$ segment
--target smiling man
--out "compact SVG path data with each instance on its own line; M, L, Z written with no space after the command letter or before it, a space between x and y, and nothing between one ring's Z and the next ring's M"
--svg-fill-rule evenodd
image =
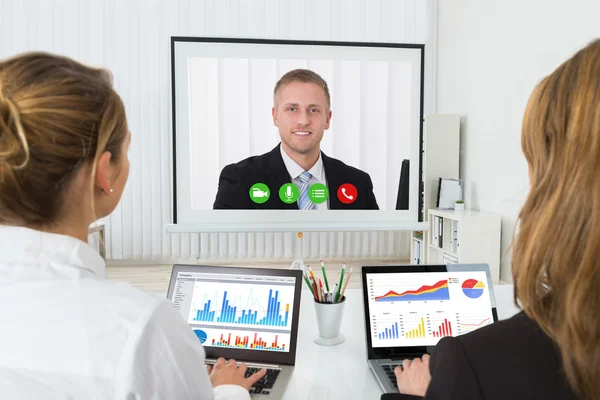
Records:
M327 84L319 75L312 71L304 69L295 69L283 75L277 83L274 90L274 104L272 111L274 125L278 127L281 143L268 153L262 155L250 157L235 164L227 165L221 172L218 191L213 207L215 209L292 209L315 210L338 209L378 209L370 176L364 172L326 155L320 149L320 143L331 122L330 96Z

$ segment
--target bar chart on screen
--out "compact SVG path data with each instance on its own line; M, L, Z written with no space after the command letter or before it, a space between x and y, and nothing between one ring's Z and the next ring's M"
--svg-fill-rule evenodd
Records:
M291 325L291 311L293 307L293 286L275 285L264 285L237 283L230 283L214 282L208 287L204 285L194 291L188 322L192 324L201 324L205 326L229 326L241 328L272 328L289 330Z
M196 335L205 346L236 348L254 350L260 350L279 351L284 352L289 351L290 334L283 333L265 332L263 331L259 332L247 330L235 330L204 328L195 328L194 332Z
M446 318L442 317L432 318L429 321L430 330L429 332L432 337L437 338L441 338L447 336L454 336L453 329L453 325L452 321L448 320L448 318Z
M418 316L416 317L412 316L405 319L405 325L406 327L404 337L408 339L422 339L427 337L427 332L425 324L426 316Z
M386 314L379 314L381 315L373 316L372 319L373 333L375 337L381 340L389 340L398 339L404 335L404 324L402 319L400 315Z

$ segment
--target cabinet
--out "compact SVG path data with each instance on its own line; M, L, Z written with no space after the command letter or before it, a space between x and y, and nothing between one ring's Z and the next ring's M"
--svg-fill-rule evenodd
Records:
M429 229L426 233L427 237L426 258L428 264L477 263L485 263L489 265L492 280L494 284L498 284L500 279L501 231L501 217L493 214L469 210L462 211L430 209L428 215Z

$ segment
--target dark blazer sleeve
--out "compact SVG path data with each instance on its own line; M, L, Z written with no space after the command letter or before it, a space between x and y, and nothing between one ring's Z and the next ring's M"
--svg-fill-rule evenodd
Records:
M445 337L437 345L433 353L430 363L430 370L432 378L425 399L429 400L448 399L455 399L468 400L483 399L481 389L472 365L467 356L460 341L452 337Z
M220 174L217 194L213 205L213 209L248 209L252 208L251 200L249 198L246 179L242 177L237 166L233 164L225 166Z
M432 378L424 400L478 400L483 399L481 392L479 383L474 372L471 364L460 342L456 338L450 337L446 337L439 341L430 360L430 371ZM404 400L423 399L422 397L400 394L386 396L380 399L391 400Z
M371 179L369 175L365 173L367 175L368 187L367 191L368 195L367 205L367 209L372 210L379 210L379 209L373 190L373 184Z

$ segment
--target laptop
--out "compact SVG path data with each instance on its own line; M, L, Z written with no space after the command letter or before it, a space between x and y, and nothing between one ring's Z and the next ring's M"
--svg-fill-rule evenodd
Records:
M214 364L219 357L246 363L248 367L247 376L264 367L268 373L250 389L251 398L272 399L282 398L293 371L295 363L302 278L302 271L259 268L225 267L175 264L173 268L167 296L188 323L205 348L207 364Z
M413 359L431 352L440 339L446 336L458 336L486 326L498 321L495 298L488 264L450 264L441 265L362 266L362 276L368 365L384 393L398 393L394 369L406 359Z

